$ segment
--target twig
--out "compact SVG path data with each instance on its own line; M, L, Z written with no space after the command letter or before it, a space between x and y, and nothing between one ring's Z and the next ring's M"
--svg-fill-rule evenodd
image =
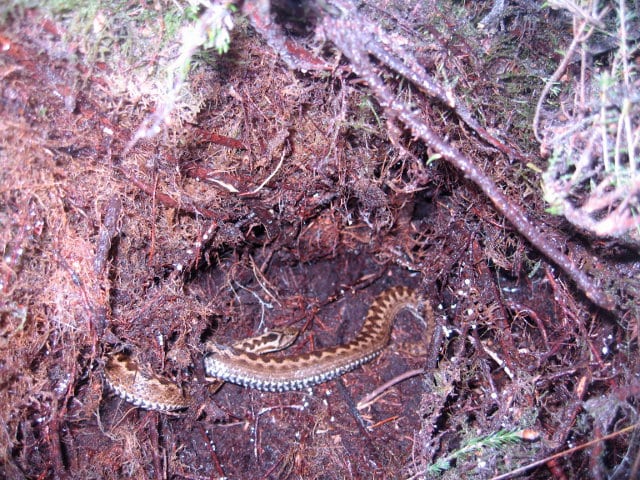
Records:
M382 106L392 118L397 118L409 128L415 137L419 138L438 152L470 180L475 183L492 202L498 211L507 218L514 227L537 249L561 268L594 303L603 308L611 310L616 306L613 298L599 289L590 278L575 265L568 256L557 250L524 214L521 209L506 197L489 176L482 171L473 161L439 136L406 104L398 100L377 74L363 45L363 39L353 33L364 30L359 21L349 14L350 10L343 1L335 1L344 7L344 14L336 17L325 15L323 22L324 32L351 61L355 71L367 82Z
M371 392L363 397L357 404L356 407L358 410L362 410L368 406L380 395L386 390L394 385L414 376L424 373L424 369L414 369L403 373L388 381Z
M286 149L283 149L279 162L276 167L272 172L260 185L250 192L244 193L239 194L241 195L252 195L257 193L276 175L282 166L286 155Z
M590 36L593 31L593 26L586 35L583 36L584 31L589 24L587 21L583 21L583 23L579 26L578 31L569 47L568 48L562 61L552 76L547 81L541 93L537 103L533 121L533 130L536 140L541 143L544 143L544 139L540 137L538 129L543 104L545 101L549 92L553 86L561 77L573 56L574 53L579 44L585 41Z

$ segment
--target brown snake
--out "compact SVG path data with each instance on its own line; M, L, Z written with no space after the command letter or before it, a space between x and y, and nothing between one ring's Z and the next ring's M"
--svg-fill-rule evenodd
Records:
M229 382L256 389L279 392L309 387L335 378L373 359L388 345L394 319L400 311L407 309L420 318L423 307L428 330L433 329L433 314L430 304L408 287L398 286L389 289L377 296L370 307L362 328L356 337L346 344L281 358L260 355L288 347L298 335L288 328L280 332L271 332L239 342L230 347L211 343L204 359L204 365L207 376L220 381ZM162 411L170 411L186 408L188 402L178 387L167 379L141 368L127 355L120 353L109 358L105 366L105 377L107 385L121 398L143 408Z

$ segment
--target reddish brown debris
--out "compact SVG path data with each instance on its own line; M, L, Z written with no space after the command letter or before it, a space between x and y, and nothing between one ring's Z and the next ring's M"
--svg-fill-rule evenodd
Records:
M11 478L407 478L431 474L429 468L470 442L506 429L529 441L476 450L451 462L449 476L487 477L522 467L528 478L573 478L630 473L637 458L637 434L622 429L637 422L638 374L638 284L640 263L635 252L580 236L546 213L536 178L523 164L538 161L524 114L515 106L540 85L522 84L510 91L503 80L523 71L543 72L567 25L560 15L516 9L517 15L504 17L509 29L488 39L468 22L483 15L481 2L466 4L463 17L442 3L435 10L418 1L410 12L393 2L363 3L347 32L336 10L309 12L303 26L268 2L244 2L248 22L238 22L228 56L200 65L189 79L203 106L192 121L172 124L158 135L129 144L158 101L144 94L122 93L122 75L161 58L154 48L134 66L90 61L89 53L67 38L62 21L33 10L10 16L0 30L0 239L0 405L0 476ZM425 327L412 315L401 315L394 327L392 345L375 362L308 392L263 393L226 384L216 392L205 382L202 356L207 339L229 344L271 328L294 325L303 330L292 354L347 342L359 330L372 298L395 284L414 287L431 299L440 328L417 356L406 348ZM134 352L141 362L187 391L192 402L184 413L167 415L138 409L103 390L104 352ZM583 443L603 437L604 441L550 460L569 443ZM363 42L377 32L385 41L373 45ZM322 25L336 28L320 36Z

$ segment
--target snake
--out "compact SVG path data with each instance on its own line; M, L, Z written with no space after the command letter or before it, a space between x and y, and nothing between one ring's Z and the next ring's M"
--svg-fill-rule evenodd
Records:
M433 314L430 304L414 290L405 286L397 286L385 290L374 299L368 311L362 327L354 339L345 344L282 357L275 357L266 354L287 348L296 340L299 332L290 328L272 331L228 345L208 343L203 361L207 380L231 383L258 390L277 392L303 389L332 380L374 359L386 348L390 341L392 326L397 315L405 309L432 324ZM144 409L166 412L181 410L189 407L187 398L176 384L142 366L131 355L121 352L109 357L105 364L104 375L107 387L122 399ZM427 324L428 330L434 326Z

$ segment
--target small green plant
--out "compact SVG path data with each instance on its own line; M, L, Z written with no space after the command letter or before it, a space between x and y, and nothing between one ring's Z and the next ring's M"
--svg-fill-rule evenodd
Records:
M226 54L229 49L231 41L230 32L233 28L233 23L231 13L236 11L235 5L229 4L227 5L220 5L213 18L209 29L207 32L207 39L203 46L205 49L214 48L219 55Z
M479 457L484 450L493 449L500 449L507 445L513 444L521 441L524 439L536 439L537 435L532 430L501 430L493 434L483 437L470 439L462 447L448 455L440 459L433 464L426 468L426 470L417 474L410 478L418 478L424 475L431 476L440 474L450 469L453 461L474 455Z

